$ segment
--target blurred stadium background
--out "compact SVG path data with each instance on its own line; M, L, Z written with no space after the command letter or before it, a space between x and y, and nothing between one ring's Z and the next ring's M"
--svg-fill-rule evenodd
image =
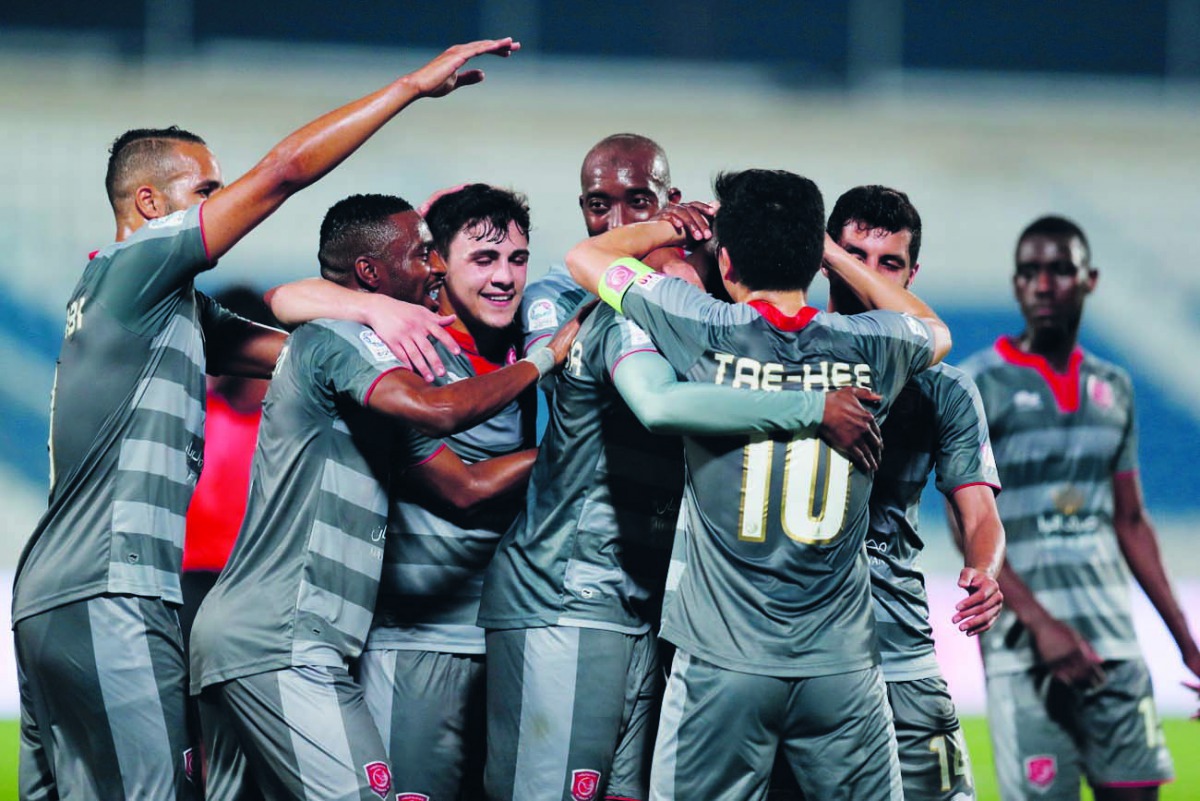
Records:
M540 275L584 234L577 205L579 161L592 143L611 132L634 131L656 138L669 152L675 182L689 198L707 198L716 170L752 166L783 167L814 177L830 203L852 184L883 183L906 189L925 218L918 290L937 307L955 332L954 362L1021 325L1008 285L1016 234L1033 217L1052 210L1076 218L1089 234L1102 282L1087 311L1084 345L1130 368L1139 392L1143 480L1168 565L1194 624L1200 617L1200 552L1192 545L1200 516L1194 455L1200 444L1200 274L1193 263L1200 189L1200 0L1065 0L1053 4L1026 0L848 0L573 4L531 0L451 0L441 3L185 0L109 3L59 0L0 6L0 364L0 590L7 598L17 557L45 504L47 407L65 302L89 253L114 235L102 187L107 147L126 128L177 124L202 134L219 156L229 181L242 173L278 139L321 112L383 84L452 42L511 34L525 44L517 58L484 62L486 84L410 110L329 177L291 201L199 282L205 290L247 281L263 287L316 273L316 231L325 208L348 193L395 192L417 202L437 188L473 179L511 186L530 195L534 219L532 276ZM1195 707L1177 683L1186 676L1172 641L1138 592L1140 632L1165 713L1180 716ZM936 496L922 511L936 619L948 622L957 569ZM983 709L976 644L943 630L938 646L963 711ZM0 638L0 718L15 717L17 708L10 638Z

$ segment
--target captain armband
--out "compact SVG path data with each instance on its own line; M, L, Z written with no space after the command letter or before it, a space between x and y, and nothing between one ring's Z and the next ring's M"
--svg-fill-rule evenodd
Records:
M598 295L605 302L619 312L623 311L622 306L624 295L633 284L643 277L656 274L652 269L638 260L630 257L624 257L614 261L606 270L602 277L598 287Z

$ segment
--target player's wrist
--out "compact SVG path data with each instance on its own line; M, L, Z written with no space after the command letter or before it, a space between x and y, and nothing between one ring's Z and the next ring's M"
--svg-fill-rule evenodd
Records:
M547 347L541 347L528 354L518 361L531 363L538 371L538 380L545 378L548 374L552 373L557 366L556 359L552 351Z

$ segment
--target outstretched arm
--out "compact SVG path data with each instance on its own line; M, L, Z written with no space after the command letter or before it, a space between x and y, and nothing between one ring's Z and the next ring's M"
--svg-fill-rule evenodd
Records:
M482 503L515 494L524 490L537 453L535 448L470 464L463 462L460 457L448 448L444 447L433 458L407 471L401 481L412 481L421 492L460 512L469 512Z
M456 319L453 315L439 315L421 306L398 300L382 294L356 291L315 276L276 287L266 292L265 299L275 317L286 326L292 327L317 318L346 319L371 327L403 364L419 372L427 382L445 373L445 368L428 337L434 337L452 353L458 354L461 350L451 335L444 329Z
M1200 655L1184 614L1175 597L1162 562L1157 536L1145 510L1138 472L1131 471L1118 474L1113 478L1113 494L1114 504L1113 521L1119 546L1133 575L1156 609L1178 646L1185 665L1195 676L1200 677Z
M326 114L290 135L277 145L249 172L205 202L203 209L204 235L209 258L215 261L258 224L277 209L288 197L319 179L339 164L410 103L422 97L440 97L460 87L480 82L484 76L480 70L459 71L472 58L485 54L506 56L519 49L520 44L507 39L479 41L452 47L421 68L362 98Z
M958 530L961 534L964 565L957 584L968 592L968 596L957 604L952 622L969 636L974 636L990 629L1001 610L1004 599L998 580L1004 557L1005 539L1003 526L998 515L993 488L982 483L957 488L948 498L948 505Z

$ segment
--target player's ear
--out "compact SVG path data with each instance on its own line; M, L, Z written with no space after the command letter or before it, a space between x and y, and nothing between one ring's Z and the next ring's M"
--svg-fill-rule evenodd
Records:
M677 204L681 202L682 194L680 190L676 187L672 187L668 190L667 197L669 202L673 204Z
M356 281L360 286L373 292L378 290L382 282L379 267L375 260L368 256L359 256L354 262L354 270Z
M1086 292L1090 294L1095 288L1098 281L1099 273L1097 268L1087 267Z
M167 210L166 200L155 187L148 185L140 185L133 191L133 200L136 211L142 218L147 220L160 218L166 216Z
M724 246L718 249L718 266L720 274L725 282L737 282L736 274L734 270L727 250Z
M915 280L917 276L919 270L920 264L915 262L912 266L910 274L905 285L906 289L910 287Z
M585 208L585 196L581 193L578 197L578 203L581 210Z

